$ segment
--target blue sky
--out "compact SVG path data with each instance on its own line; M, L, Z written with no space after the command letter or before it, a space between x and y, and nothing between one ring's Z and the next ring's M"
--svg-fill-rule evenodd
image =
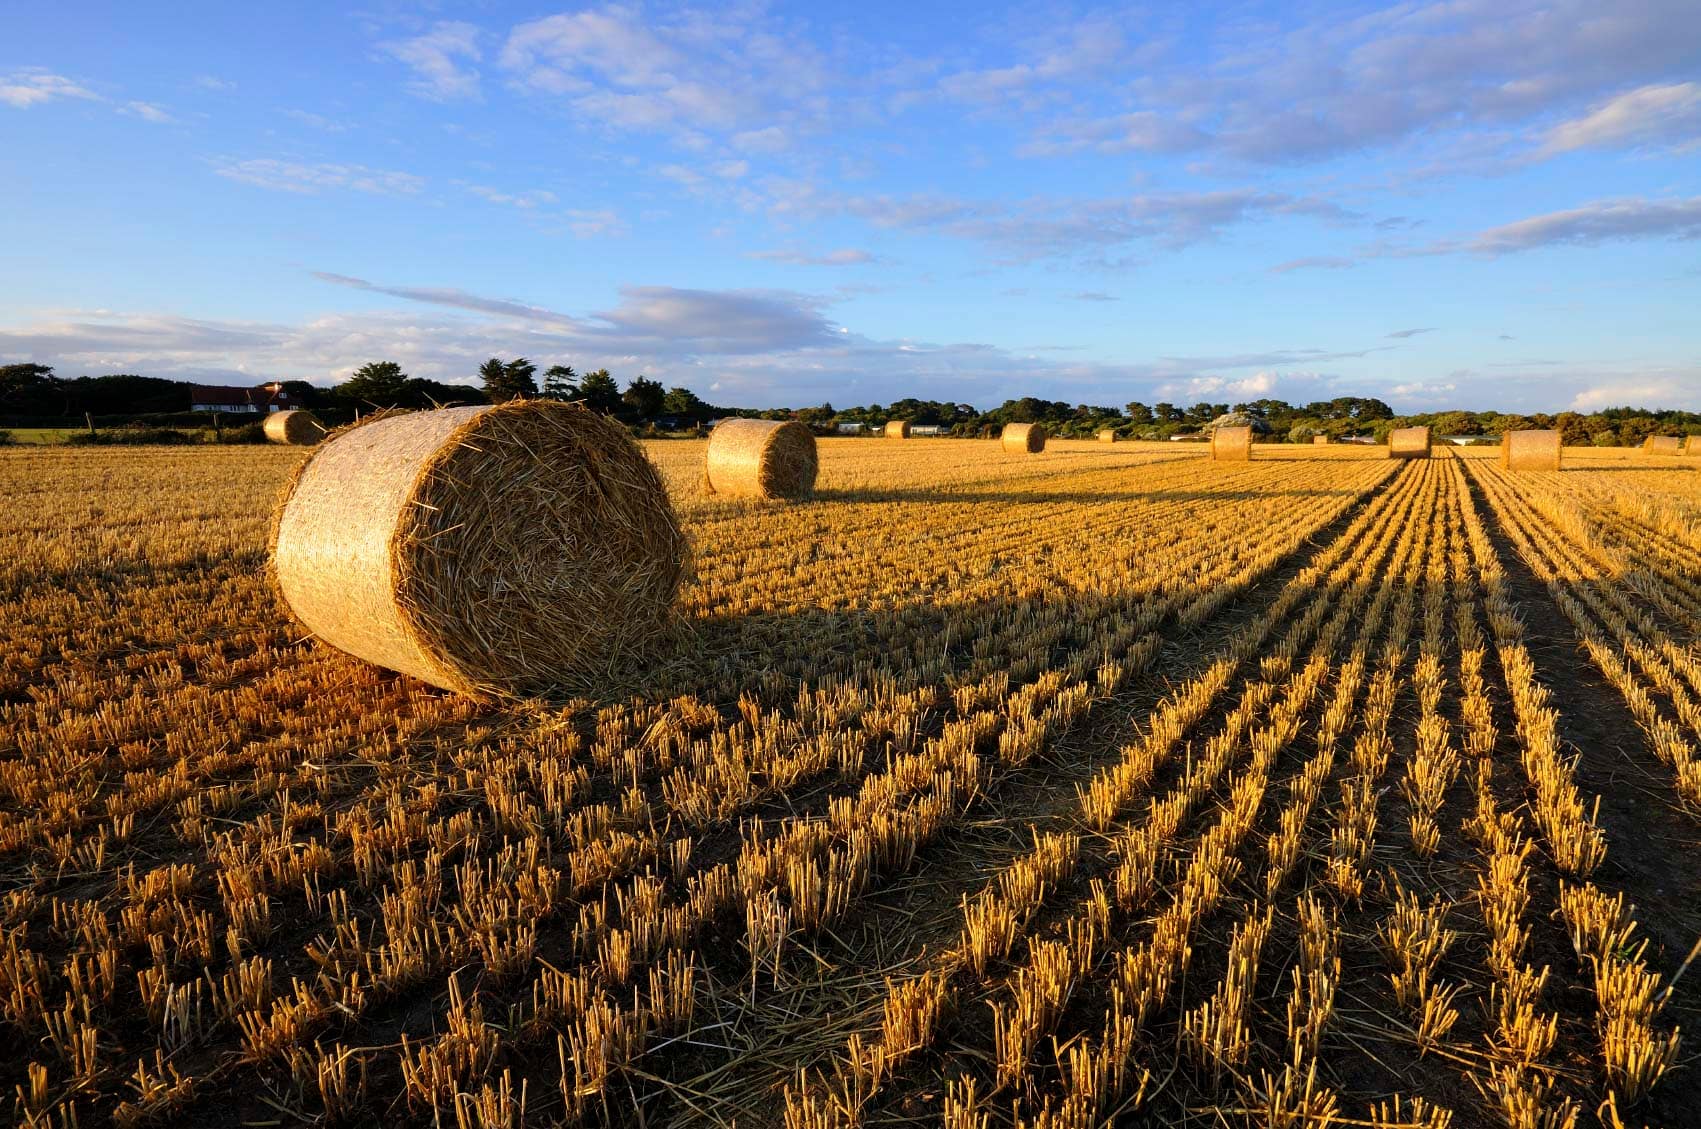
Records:
M1024 393L1095 404L1379 395L1399 408L1589 409L1623 403L1701 409L1701 22L1693 2L1475 0L1386 6L1253 4L1122 7L852 4L730 6L380 3L353 10L319 4L28 5L0 15L0 247L0 360L37 359L67 376L118 371L222 380L302 378L329 385L370 359L396 359L415 375L463 381L492 353L652 377L727 404L868 403L912 395L990 405Z

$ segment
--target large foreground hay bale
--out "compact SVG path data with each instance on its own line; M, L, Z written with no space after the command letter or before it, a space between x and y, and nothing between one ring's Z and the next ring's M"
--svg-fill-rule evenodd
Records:
M1561 433L1556 430L1519 430L1503 432L1500 456L1502 466L1509 469L1558 471L1561 467L1562 452Z
M1679 437L1665 436L1649 436L1644 441L1643 448L1647 453L1663 456L1677 456L1684 453L1685 440Z
M275 412L267 415L263 423L263 429L266 439L273 443L288 445L314 445L326 436L327 430L312 412L302 409Z
M621 426L578 405L516 400L505 404L386 415L335 434L305 461L286 491L272 530L273 578L288 609L318 638L359 658L454 691L485 696L519 695L588 682L658 639L669 622L687 548L659 475Z
M890 420L884 426L883 433L885 438L909 439L911 425L909 421L899 420Z
M1003 426L1001 437L1003 449L1008 452L1021 453L1037 453L1044 450L1047 434L1043 426L1037 423L1010 423Z
M705 485L710 493L771 499L802 498L812 493L818 470L816 439L808 427L797 421L773 421L735 418L722 421L711 434L705 459Z
M1248 426L1219 426L1213 430L1210 442L1211 458L1216 461L1251 461L1252 428Z
M1114 443L1118 441L1118 436L1116 431L1112 429L1102 429L1097 434L1098 441L1105 443Z
M1388 458L1430 458L1430 429L1426 426L1393 429L1389 434Z

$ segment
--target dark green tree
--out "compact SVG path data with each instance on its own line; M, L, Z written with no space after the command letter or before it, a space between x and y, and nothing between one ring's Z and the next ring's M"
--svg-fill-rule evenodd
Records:
M579 383L579 399L591 410L608 415L616 414L623 404L618 385L607 369L600 369L583 375Z
M708 405L689 389L682 387L675 387L668 390L663 399L662 414L675 416L688 421L696 422L707 418L710 413Z
M384 408L402 405L409 399L408 378L396 361L368 362L356 370L349 379L335 387L334 392L337 397L357 406Z
M650 420L661 414L666 397L666 392L660 383L640 375L629 383L622 395L622 399L628 411L640 420Z
M485 392L492 402L501 402L519 397L536 396L538 391L535 379L536 366L524 357L505 362L493 356L479 368L479 373Z
M1126 404L1126 413L1130 421L1135 424L1143 425L1153 423L1153 412L1148 406L1136 401Z
M579 394L577 383L578 374L571 366L561 365L554 365L546 370L542 387L542 396L548 399L564 401L576 399Z
M51 366L32 363L18 363L0 366L0 410L21 414L65 414L69 411L63 382L54 376Z

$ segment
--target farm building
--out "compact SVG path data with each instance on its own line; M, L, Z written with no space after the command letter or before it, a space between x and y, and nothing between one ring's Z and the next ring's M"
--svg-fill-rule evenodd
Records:
M190 410L200 412L267 413L296 409L304 406L279 383L273 382L250 387L192 385Z

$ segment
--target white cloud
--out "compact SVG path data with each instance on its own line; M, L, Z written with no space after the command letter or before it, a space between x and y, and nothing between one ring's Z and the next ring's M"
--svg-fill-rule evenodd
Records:
M121 111L152 123L161 124L172 123L175 119L164 109L154 104L141 101L129 101Z
M384 53L407 65L415 72L416 78L408 84L408 89L419 96L438 101L477 97L480 92L480 75L476 69L461 64L481 62L480 30L467 22L443 21L435 24L428 33L410 39L388 42L378 45Z
M16 108L26 108L57 99L69 98L99 100L99 96L71 79L37 68L26 68L0 77L0 102Z
M1562 123L1549 131L1544 150L1552 154L1586 148L1613 147L1649 144L1685 144L1701 139L1701 83L1686 82L1677 84L1644 86L1617 96L1597 106L1585 116Z
M239 161L227 159L215 162L214 173L231 180L267 189L302 194L315 194L330 189L347 189L381 195L412 195L421 191L425 183L422 178L405 172L372 169L364 166L322 163L316 164L269 158L259 158Z
M524 210L530 210L557 202L555 194L547 190L530 190L518 192L508 192L482 185L467 185L467 191L491 203L515 207Z

